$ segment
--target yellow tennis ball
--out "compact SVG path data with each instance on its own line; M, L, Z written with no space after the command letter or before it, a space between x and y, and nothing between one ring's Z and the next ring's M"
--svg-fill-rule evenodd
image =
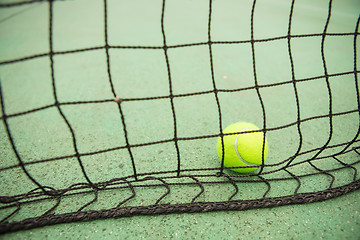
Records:
M263 140L264 134L263 132L252 132L246 133L249 131L256 130L260 129L252 123L242 122L237 122L226 127L223 132L225 134L233 133L235 134L227 135L223 136L224 149L225 153L224 158L224 167L255 166L250 168L244 168L230 169L240 173L248 173L253 171L257 169L262 163ZM219 137L217 143L217 150L220 160L222 159L222 144L221 137ZM268 152L268 143L265 137L264 156L264 160L266 159Z

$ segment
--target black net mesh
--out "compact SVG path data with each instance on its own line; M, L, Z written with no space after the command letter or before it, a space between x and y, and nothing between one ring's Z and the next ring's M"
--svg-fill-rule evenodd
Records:
M215 3L211 0L206 3L208 13L207 24L207 41L173 45L167 43L167 1L163 0L158 23L161 27L162 45L145 46L139 45L116 45L109 42L109 27L110 21L108 1L102 3L103 19L95 19L104 26L104 44L92 47L58 51L53 49L54 33L57 26L54 22L54 10L61 1L22 1L14 3L0 3L0 9L14 9L35 4L42 4L47 6L49 51L0 61L0 67L44 59L48 60L45 65L49 72L51 87L47 94L54 99L53 103L13 113L7 111L8 106L12 104L7 98L9 90L0 85L1 119L6 137L0 159L3 163L0 167L1 189L10 189L0 193L0 229L1 233L61 223L130 216L226 210L242 210L321 201L339 196L358 189L360 185L358 173L360 159L359 132L360 106L357 62L359 20L347 24L354 29L350 32L327 32L333 10L333 1L329 1L322 32L296 35L292 33L293 12L297 5L293 0L289 9L286 35L267 38L255 38L254 30L256 10L262 3L253 0L248 20L251 38L243 40L215 41L212 36L212 25ZM243 100L255 102L259 111L260 127L270 141L270 149L282 149L274 161L265 161L256 172L246 175L230 171L217 159L215 143L218 137L223 135L224 123L232 113L227 107ZM110 86L112 95L94 100L62 100L57 82L62 70L57 68L57 63L79 55L100 51L105 74L103 81ZM124 54L139 50L153 51L162 56L164 65L158 68L149 61L150 67L166 76L164 84L150 83L153 88L165 88L168 93L151 96L139 93L127 98L125 90L116 85L121 62L116 60L117 50L124 50ZM71 136L63 141L70 151L48 157L30 157L22 152L21 139L26 133L17 134L20 125L37 114L60 116L60 123L66 127L54 131L65 131ZM210 89L180 93L175 90L176 60L171 51L191 51L196 47L203 47L208 57L208 62L198 63L201 69L207 72ZM249 45L248 61L252 69L252 78L234 88L222 87L217 74L217 55L221 46L238 46ZM120 145L114 137L113 145L97 142L95 147L83 148L82 143L81 126L74 123L72 116L78 114L103 114L102 109L109 105L118 128L116 134L123 141ZM257 68L262 60L257 51L261 44L269 45L280 41L285 44L282 54L286 55L289 64L283 67L290 72L290 79L272 75L278 82L265 83L258 80L264 76ZM202 97L205 102L212 102L215 118L208 120L215 123L215 133L199 134L193 131L183 134L181 114L186 115L187 104L193 104ZM304 43L304 50L308 40L317 39L322 72L319 76L311 70L312 60L308 58L310 77L298 78L293 46L294 42ZM333 37L351 46L352 55L347 57L353 64L352 69L337 72L329 71L325 51L327 40ZM268 98L265 90L286 86L293 97L293 112L297 118L293 121L285 120L277 125L272 125L270 115L281 108L281 96L275 94ZM164 131L163 139L133 139L132 131L141 131L132 124L137 121L145 128L152 129L146 118L147 108L159 115L164 129L157 128L153 131ZM65 161L66 165L61 170L65 176L76 175L78 181L67 178L58 186L37 172L51 172ZM351 94L340 99L352 103L352 107L338 111L335 95L340 87L348 87ZM313 102L316 115L303 114L304 101L301 95L304 88L308 92L306 98ZM139 105L145 122L140 122L141 116L132 116L128 109L135 109ZM325 97L324 110L315 99L322 93ZM109 153L117 156L110 167L106 161ZM335 86L333 79L346 79L346 83ZM94 177L93 162L97 161L99 174ZM251 90L253 97L239 99L232 96L245 96ZM93 132L100 134L106 131L101 125ZM56 143L49 138L48 148L56 148ZM26 175L26 181L16 177L15 172ZM205 158L209 166L195 164ZM7 163L12 155L17 160L15 164ZM321 141L310 139L312 135L320 135ZM26 127L41 131L41 125ZM34 136L33 149L38 144ZM60 124L55 119L50 125ZM172 154L163 157L164 151ZM160 101L162 105L150 106ZM91 139L97 140L95 136L87 135ZM316 87L320 81L322 90ZM243 114L251 114L245 109ZM319 130L317 134L308 133ZM293 137L288 140L284 135Z

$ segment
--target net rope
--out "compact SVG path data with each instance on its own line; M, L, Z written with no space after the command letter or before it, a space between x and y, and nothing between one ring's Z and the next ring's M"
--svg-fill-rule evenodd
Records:
M332 0L329 1L328 12L323 32L314 34L293 35L291 30L295 0L292 1L288 21L288 35L256 40L254 33L254 17L257 0L253 1L251 12L251 39L239 41L213 41L211 33L213 0L208 1L208 41L175 45L168 45L166 36L164 16L166 11L166 0L162 0L161 20L162 46L121 46L108 44L108 9L107 0L103 0L104 12L104 33L105 45L66 51L55 51L53 47L53 24L54 1L29 0L15 3L0 3L0 8L14 8L25 5L39 3L48 5L49 27L49 52L0 61L0 66L8 65L40 58L49 58L54 103L22 112L10 114L6 112L8 103L0 83L1 116L0 120L3 124L13 152L16 156L18 164L0 168L0 173L13 169L20 169L37 187L23 194L7 196L0 193L0 211L8 211L6 215L1 214L0 225L0 233L36 228L54 224L143 215L238 210L242 210L308 203L330 199L360 189L360 180L358 174L360 159L360 123L352 140L336 144L330 144L333 137L334 117L357 114L360 121L360 100L357 62L359 26L360 16L354 26L354 32L344 33L329 33L328 28L332 11ZM250 177L246 175L231 174L221 161L218 168L183 169L180 142L207 139L224 138L223 112L218 94L241 92L255 89L264 119L260 130L266 133L296 126L299 143L295 154L275 164L268 164L263 160L259 171ZM164 52L169 88L169 95L139 98L121 98L114 85L111 68L110 56L113 49L151 49ZM59 100L57 93L54 56L76 54L82 52L89 52L102 49L106 55L107 78L113 97L100 100L63 102ZM13 135L9 120L22 116L42 111L55 108L70 132L74 154L51 158L34 160L30 162L24 161L17 148L17 140ZM114 98L123 129L125 145L89 152L80 152L74 128L61 107L68 105L85 105L114 102ZM126 117L123 107L124 103L159 100L168 100L171 108L173 133L168 139L138 144L132 144L129 139ZM171 67L172 63L168 56L169 49L180 49L193 46L207 46L209 53L212 90L178 94L174 94ZM215 80L213 45L250 44L254 79L254 85L235 89L226 89L218 88ZM201 136L180 137L177 128L178 124L174 99L201 95L214 95L218 115L218 134ZM263 85L257 81L255 43L276 41L282 39L287 40L288 53L291 69L291 80ZM267 116L261 89L275 87L281 85L292 85L296 101L297 121L273 128L268 127ZM57 189L44 185L28 171L28 166L71 158L75 158L86 181L71 184L68 188ZM126 149L131 161L132 175L112 179L95 183L87 171L82 157ZM295 77L294 62L292 48L292 39L321 37L321 56L324 75L300 79ZM148 146L160 145L171 143L175 149L177 165L176 170L141 173L138 172L133 149ZM330 36L353 37L354 64L352 72L328 73L324 49L325 39ZM298 83L309 82L319 79L325 80L328 97L328 113L302 119L300 112L301 105L298 93ZM356 108L342 112L334 112L332 90L330 84L330 78L339 76L352 76L357 99ZM316 119L328 119L329 133L327 140L322 146L303 151L302 146L304 141L301 125ZM90 208L98 201L99 194L106 191L124 192L125 196L115 206L99 210ZM199 201L208 186L229 186L232 190L226 201ZM189 202L177 203L163 203L176 187L192 187L197 190ZM136 199L138 192L146 188L161 189L162 194L150 204L145 206L132 205L131 201ZM266 188L256 199L235 199L240 192L239 185L244 184L265 184ZM28 205L51 201L54 205L39 214L19 220L11 220ZM304 180L310 177L318 177L323 175L327 177L327 188L309 192L299 192ZM75 211L55 213L64 199L74 197L92 196ZM288 181L295 183L291 193L283 196L269 196L269 192L280 182ZM336 168L323 170L314 163L322 159L331 159L340 165ZM337 178L336 172L347 171L351 180L339 186L333 186ZM298 174L292 172L291 167L305 164L311 165L313 172ZM321 155L326 149L341 149L330 155ZM353 153L351 161L343 160L343 156ZM277 172L286 172L288 176L275 177ZM297 157L308 156L304 160L296 161ZM274 167L274 170L266 171L267 166Z

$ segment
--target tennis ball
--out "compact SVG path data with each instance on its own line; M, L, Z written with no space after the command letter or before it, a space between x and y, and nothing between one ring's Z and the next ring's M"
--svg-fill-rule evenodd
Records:
M262 163L263 140L264 134L263 132L249 132L247 131L258 130L260 129L252 123L242 122L237 122L226 127L223 132L225 134L233 133L235 134L227 135L223 136L224 149L225 153L224 158L224 167L255 166L250 168L244 168L230 169L240 173L248 173L253 171L257 169ZM217 150L220 160L222 160L222 144L221 137L219 137L217 143ZM265 137L264 156L264 160L266 159L268 151L268 143Z

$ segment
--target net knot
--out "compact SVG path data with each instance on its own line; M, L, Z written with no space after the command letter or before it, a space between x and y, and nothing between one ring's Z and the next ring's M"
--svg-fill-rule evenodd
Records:
M114 99L114 102L119 103L123 102L122 101L122 99L118 96L117 95Z

